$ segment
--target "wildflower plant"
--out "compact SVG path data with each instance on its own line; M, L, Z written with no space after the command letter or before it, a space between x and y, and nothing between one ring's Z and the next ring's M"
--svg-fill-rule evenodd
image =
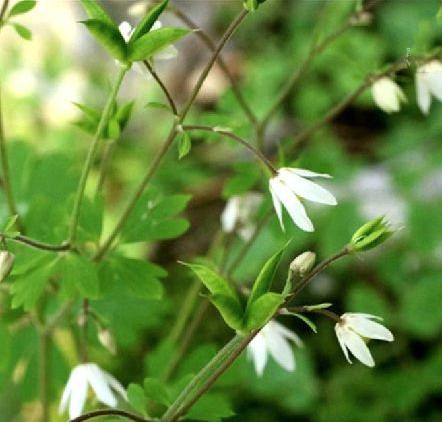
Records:
M357 2L337 31L318 38L299 67L279 92L273 92L278 84L269 80L271 99L262 83L258 94L265 96L265 111L256 109L222 55L225 45L241 31L242 26L271 10L273 0L237 0L237 14L216 42L180 8L179 2L164 0L136 6L142 13L137 23L117 22L102 1L81 0L83 19L79 24L108 58L111 84L103 107L86 101L74 102L80 116L69 124L77 137L87 139L87 148L69 145L69 153L44 156L26 144L8 139L9 125L0 92L0 139L2 203L0 245L1 318L1 333L9 331L3 346L19 351L4 364L16 384L25 365L38 370L39 387L32 394L36 416L43 422L62 420L84 421L108 415L136 421L221 420L234 414L230 397L211 390L223 374L243 362L250 380L255 372L262 382L273 371L293 372L306 361L296 357L310 347L305 327L320 337L322 329L334 333L348 363L351 355L371 368L380 350L370 351L371 340L394 341L394 334L366 309L341 313L342 299L308 305L302 295L337 261L351 261L353 265L366 258L365 252L380 248L394 233L386 215L364 223L347 206L341 178L333 179L337 154L323 150L316 162L304 151L337 116L371 89L373 100L382 111L400 113L406 98L399 76L407 72L416 79L417 106L428 115L432 97L442 100L441 67L437 51L404 57L368 73L353 90L325 111L309 110L316 120L275 140L270 125L296 88L301 90L314 61L348 31L360 31L372 22L376 2ZM157 67L158 60L174 58L170 65L177 71L184 41L193 48L200 41L210 53L185 101L170 88ZM195 105L215 64L232 86L230 94L213 114ZM36 1L24 0L12 4L4 0L0 10L0 37L10 26L26 41L32 38L31 31L19 23L22 15L32 16ZM122 88L135 65L140 71L135 83L158 87L163 100L149 101L140 112L138 98L125 98ZM208 217L189 218L200 188L204 199L222 196L223 205ZM143 114L140 137L148 146L137 149L129 164L125 161L132 148L126 141L136 114ZM225 345L191 355L188 349L200 340L205 326L213 328L213 340ZM228 146L235 151L222 167L213 164ZM168 119L168 131L159 147L153 140L163 131L159 120ZM193 232L212 239L207 242L183 242ZM38 339L38 362L21 345L31 348ZM349 211L340 226L334 224L341 209ZM168 16L173 14L181 24L168 25ZM150 329L155 333L150 344L143 337ZM52 376L55 366L61 366L63 377ZM382 358L394 353L392 348L384 348ZM208 182L221 179L224 188ZM359 281L350 272L348 284ZM173 265L166 264L169 255L173 255ZM299 323L299 331L286 327ZM127 372L120 362L129 361ZM229 119L231 109L237 113Z

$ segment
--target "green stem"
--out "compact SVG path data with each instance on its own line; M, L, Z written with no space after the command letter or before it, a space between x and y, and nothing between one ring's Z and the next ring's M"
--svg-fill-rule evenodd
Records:
M158 169L163 159L166 155L173 143L178 132L177 127L184 121L212 67L224 46L247 15L247 11L243 10L230 25L220 40L217 46L205 68L202 72L192 92L190 98L171 129L167 138L142 180L123 212L115 227L99 249L94 257L94 261L100 261L111 247L114 241L117 237L144 191Z
M97 181L96 193L98 193L102 190L104 183L109 167L115 148L116 148L117 140L110 140L105 143L100 165L98 183Z
M49 334L43 330L40 334L39 345L40 343L40 361L39 365L40 377L40 399L42 410L41 417L41 421L45 422L49 420L49 406L50 402L49 395L49 381L50 377L49 368L49 360L50 338Z
M18 210L14 198L11 185L9 164L7 154L6 141L4 132L2 110L1 85L0 87L0 158L3 177L3 185L10 214L11 216L18 215ZM23 229L19 218L17 218L17 225L20 231L24 230ZM3 14L4 13L2 8L2 13L0 13L0 21ZM7 2L5 2L4 5L5 6Z
M101 138L109 120L116 97L120 87L128 68L122 67L120 69L112 89L102 113L98 126L87 155L78 186L72 213L69 234L69 243L74 244L76 239L76 235L84 193L88 177L92 167L94 159L96 155Z
M2 7L0 11L0 27L4 24L3 19L7 10L9 4L9 0L4 0Z
M191 380L161 418L161 422L172 422L181 414L180 410L185 404L192 393L196 389L201 385L204 385L205 383L219 366L225 361L238 346L239 344L243 342L244 336L236 335L233 339L228 342L212 359L206 366L202 368L198 374Z

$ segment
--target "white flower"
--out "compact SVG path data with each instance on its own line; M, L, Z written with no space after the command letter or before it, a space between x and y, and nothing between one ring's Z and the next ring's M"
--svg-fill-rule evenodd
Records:
M290 345L289 340L293 341L298 347L302 347L302 342L298 335L277 322L272 320L267 323L249 344L247 348L248 357L253 360L255 369L258 376L262 376L268 359L269 353L273 358L281 367L287 371L294 371L296 366L294 355Z
M126 391L121 384L110 374L103 370L97 365L93 363L84 363L77 366L72 370L68 381L63 392L59 408L59 413L63 414L69 405L69 415L70 419L80 416L82 412L87 398L88 386L90 386L96 396L97 400L110 407L117 407L117 398L114 391L120 394L127 401Z
M230 233L237 231L241 238L246 241L250 239L254 232L256 226L253 220L262 201L262 194L251 192L243 195L232 196L228 201L221 216L221 224L222 228L225 233Z
M378 107L388 113L397 112L400 110L400 102L407 102L405 95L400 87L391 78L387 77L382 77L373 83L372 88L372 95L374 100Z
M428 114L430 108L432 96L434 96L440 101L442 101L442 63L438 60L433 60L420 66L416 72L416 87L417 103L419 107L424 114Z
M312 222L307 215L304 207L299 198L303 198L315 202L328 205L336 205L337 202L335 198L330 192L308 179L318 177L329 178L332 176L317 173L307 170L295 168L282 168L278 170L277 175L270 179L269 186L276 212L282 228L284 231L284 226L282 216L282 204L285 207L295 224L304 231L312 232L314 229Z
M169 45L154 55L155 60L169 60L176 57L178 53L177 49L172 45ZM119 26L119 30L124 40L127 42L129 41L135 28L134 29L128 21L122 21ZM157 30L162 28L162 23L158 20L152 25L151 31Z
M15 259L15 255L6 250L2 250L1 252L0 250L0 282L1 282L8 276L12 269L14 264Z
M361 362L369 367L373 367L375 363L371 354L366 344L365 339L376 339L390 342L394 340L393 334L385 326L371 320L376 319L381 320L383 319L370 314L358 313L346 313L341 316L341 321L335 325L335 330L338 341L348 362L352 363L349 357L348 351Z

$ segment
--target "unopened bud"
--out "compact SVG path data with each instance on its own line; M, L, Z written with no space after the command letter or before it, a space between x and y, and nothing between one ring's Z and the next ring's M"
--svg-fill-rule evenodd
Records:
M115 355L117 351L116 346L115 340L110 330L105 328L106 329L100 329L97 336L99 341L103 347L107 349L111 354Z
M367 11L363 11L359 13L352 17L350 21L353 26L366 26L370 24L373 20L373 15Z
M298 275L301 277L305 276L313 267L315 263L316 259L316 254L310 251L306 251L297 256L290 264L290 271L294 274Z
M352 237L349 246L350 250L356 252L369 250L381 244L389 238L394 232L389 228L388 222L384 220L384 217L380 217L366 223L355 232Z
M243 3L245 9L251 12L256 11L261 3L263 3L267 0L244 0Z
M1 251L0 252L0 282L1 282L8 276L12 269L14 264L15 258L14 254L13 254L8 251L3 250Z

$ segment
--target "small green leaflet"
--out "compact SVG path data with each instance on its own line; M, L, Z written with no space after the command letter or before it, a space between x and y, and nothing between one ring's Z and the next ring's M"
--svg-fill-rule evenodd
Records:
M260 328L266 324L274 315L280 306L284 301L284 297L282 294L274 293L269 292L261 296L251 304L247 311L246 316L245 327L247 331L249 331Z
M191 149L192 143L190 135L186 132L184 131L181 135L178 140L178 151L179 155L178 158L181 159L187 155L188 155Z
M171 398L169 393L164 383L158 379L154 378L146 378L144 381L144 393L148 399L168 407L171 403Z
M146 108L150 108L161 109L166 111L171 112L171 109L165 104L158 102L148 102L145 106Z
M97 2L96 0L80 0L89 18L98 20L108 24L108 25L116 27L116 26L113 20Z
M147 33L140 38L136 39L135 41L128 44L128 50L127 59L132 62L144 60L149 58L159 51L176 41L188 34L190 31L183 28L162 28Z
M144 416L147 416L146 408L147 406L147 399L144 393L144 389L138 384L131 383L127 389L127 398L130 405L138 412Z
M154 24L165 9L167 7L169 0L164 0L163 2L156 6L151 9L140 22L135 29L132 34L129 42L133 42L135 41L149 32Z
M235 415L234 411L232 409L232 405L226 395L218 393L208 393L203 396L189 411L184 420L215 422L220 421Z
M309 318L302 314L294 312L287 311L287 314L296 317L301 320L307 325L308 325L311 330L315 333L317 333L317 329L316 324L313 323Z
M12 25L19 36L24 39L29 41L30 40L32 39L32 34L30 30L24 26L17 23L12 23Z
M36 1L34 0L22 0L14 5L9 12L8 17L8 18L11 17L26 13L33 9L36 5Z

